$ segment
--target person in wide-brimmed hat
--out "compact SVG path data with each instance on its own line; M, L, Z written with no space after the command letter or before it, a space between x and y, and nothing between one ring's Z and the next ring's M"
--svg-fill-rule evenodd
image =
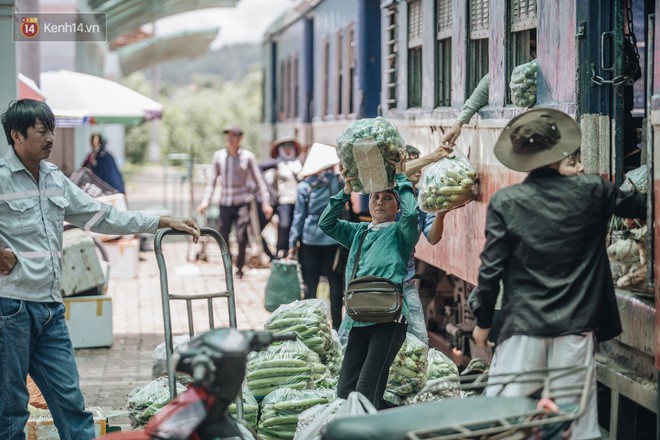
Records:
M623 194L610 182L596 175L562 175L562 168L574 160L581 144L580 128L571 116L554 109L538 108L519 115L507 124L495 145L495 155L508 169L530 172L521 183L500 189L489 200L486 222L486 240L477 284L468 301L477 323L472 335L476 344L485 348L493 320L495 304L502 283L502 322L497 346L490 370L491 377L545 368L554 369L578 365L595 368L594 353L596 340L610 340L622 331L605 244L608 221L612 214L632 218L646 218L646 197L636 192ZM583 415L571 425L572 439L599 438L595 373L588 384L589 398ZM517 383L503 387L491 383L486 390L487 395L521 396L539 384ZM552 382L554 386L586 381L586 369Z
M297 195L298 175L302 168L302 163L298 158L301 148L299 141L294 137L288 136L276 139L271 145L271 156L274 160L261 163L260 167L268 184L272 187L277 196L275 203L278 220L277 258L286 256L288 248L288 239Z

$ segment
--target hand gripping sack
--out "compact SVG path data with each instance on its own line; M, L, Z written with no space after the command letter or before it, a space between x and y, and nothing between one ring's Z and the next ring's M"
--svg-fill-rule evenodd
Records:
M271 264L271 273L267 281L265 292L265 307L268 311L272 312L278 308L281 304L288 304L296 300L301 300L302 285L300 267L297 261L275 260Z
M381 277L370 275L355 278L363 241L366 235L366 231L360 240L355 260L351 280L348 284L344 296L344 301L347 315L357 322L369 322L384 323L397 321L401 314L403 303L403 296L400 287L391 281Z

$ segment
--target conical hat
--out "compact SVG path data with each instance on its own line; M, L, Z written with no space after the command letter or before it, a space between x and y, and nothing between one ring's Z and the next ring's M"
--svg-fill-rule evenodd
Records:
M315 142L310 148L301 171L298 176L302 178L315 174L327 168L338 164L339 162L335 147Z

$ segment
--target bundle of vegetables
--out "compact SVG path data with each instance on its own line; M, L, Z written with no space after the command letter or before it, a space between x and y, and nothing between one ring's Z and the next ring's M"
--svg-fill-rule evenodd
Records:
M447 211L462 206L475 198L475 183L476 173L469 161L464 156L453 156L441 160L428 166L423 170L418 187L419 191L418 202L421 210L431 213Z
M648 182L649 178L648 173L648 169L646 163L637 168L630 171L625 174L625 179L623 183L620 188L623 192L630 192L635 190L641 193L647 193L648 189Z
M258 431L259 437L263 440L267 440L286 439L291 440L294 438L299 416L305 410L319 404L326 404L335 399L334 393L327 390L297 390L289 388L280 388L267 395L261 402L261 415L258 427Z
M482 358L475 357L470 361L466 367L460 374L461 378L461 382L465 391L464 396L478 395L482 393L488 380L488 376L489 364Z
M515 67L512 72L510 84L509 84L511 92L511 100L514 105L521 107L531 107L536 103L537 83L537 77L538 63L536 59L529 62Z
M252 393L244 383L242 389L244 422L249 429L256 429L258 420L259 406L257 401ZM229 414L232 419L237 420L237 408L235 400L229 407Z
M393 187L395 169L387 160L399 160L399 156L405 144L400 134L391 122L381 117L370 119L362 119L354 121L344 130L340 133L337 139L337 154L349 177L357 177L352 182L352 187L354 191L366 194L381 191Z
M443 398L459 396L460 390L460 381L458 368L454 362L443 353L432 348L428 352L427 382L422 390L417 394L406 399L405 403L408 404L439 400Z
M312 351L301 341L286 341L279 345L272 345L266 351L250 354L247 366L246 378L248 387L255 397L259 399L279 388L287 387L297 389L314 389L316 381L321 379L327 372L325 365L321 364L318 355Z
M161 377L152 381L145 385L136 387L128 394L128 407L131 412L132 426L134 428L140 427L146 424L151 417L161 408L167 404L170 400L169 386L167 377ZM181 393L185 391L186 387L177 382L176 387L177 393Z
M354 391L348 394L347 399L337 398L332 403L325 405L317 405L312 407L300 414L294 440L318 440L321 438L320 433L323 427L335 418L346 417L352 417L377 413L377 409L373 405L365 396L358 392Z
M324 299L308 299L306 300L299 300L278 307L266 323L265 328L277 334L292 332L297 333L298 339L320 356L321 362L328 366L333 374L338 373L341 363L337 366L336 358L337 354L336 349L333 345L333 339L328 321L329 305Z
M386 390L403 399L415 394L422 389L426 381L427 367L428 362L427 357L427 345L410 333L407 333L404 343L395 358L390 368L388 382Z

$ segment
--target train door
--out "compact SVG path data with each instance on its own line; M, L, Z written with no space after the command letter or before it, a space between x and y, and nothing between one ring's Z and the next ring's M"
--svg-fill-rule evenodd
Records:
M654 29L652 23L656 0L605 0L598 2L576 1L579 90L578 95L578 116L583 132L582 157L588 172L600 174L619 185L632 185L648 193L649 202L653 201L652 187L649 183L653 143L648 104L652 90L653 66L652 46ZM656 339L652 324L655 320L655 303L653 293L653 265L652 206L649 206L649 218L640 222L613 218L607 245L612 245L621 240L632 240L637 250L630 256L637 259L634 268L621 264L616 253L610 255L624 332L615 339L600 344L598 353L599 407L599 423L610 432L610 438L654 438L656 427L656 415L658 411L657 391L649 390L645 383L658 381L654 362Z

